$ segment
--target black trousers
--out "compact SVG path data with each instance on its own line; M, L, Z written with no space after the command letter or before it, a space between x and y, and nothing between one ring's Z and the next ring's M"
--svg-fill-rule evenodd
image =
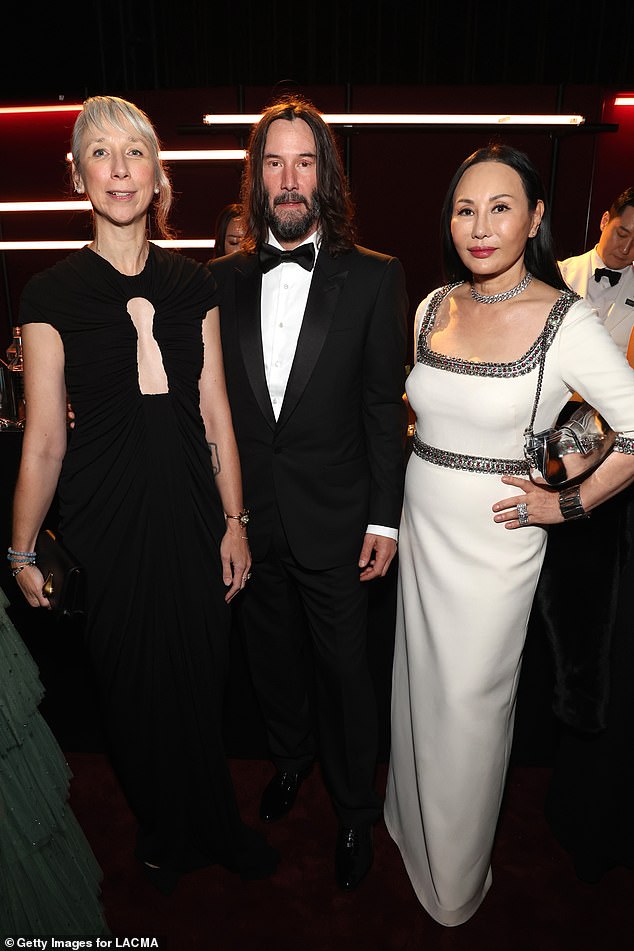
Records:
M378 735L376 703L367 657L367 588L359 579L359 569L356 563L319 571L305 570L292 556L279 517L267 558L255 563L240 608L250 672L266 725L271 758L279 770L302 771L318 756L338 819L344 827L357 827L377 820L382 806L374 788Z

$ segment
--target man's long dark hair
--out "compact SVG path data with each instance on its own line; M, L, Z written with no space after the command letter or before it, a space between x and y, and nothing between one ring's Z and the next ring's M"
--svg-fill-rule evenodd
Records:
M556 258L550 223L550 213L544 187L539 174L528 157L522 152L508 145L493 143L474 152L459 166L451 181L443 205L441 215L441 240L445 278L448 283L471 280L471 273L459 257L451 235L451 224L455 191L462 176L472 166L485 162L497 162L513 168L519 175L527 198L530 211L534 211L539 200L544 203L544 211L537 235L527 241L524 260L526 268L538 279L557 289L569 290L561 274Z
M349 250L355 241L354 211L340 154L333 133L316 108L309 101L293 96L281 100L268 107L252 130L247 148L247 158L244 168L241 195L246 231L242 247L245 251L253 252L268 238L268 227L265 216L267 197L263 181L263 162L268 131L272 123L279 119L290 121L301 118L311 128L316 144L317 198L319 206L319 228L324 246L333 255Z

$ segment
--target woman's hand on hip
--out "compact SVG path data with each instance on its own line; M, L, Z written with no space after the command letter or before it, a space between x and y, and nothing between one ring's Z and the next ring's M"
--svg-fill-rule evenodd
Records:
M549 525L563 522L559 504L559 496L557 490L542 488L533 484L530 480L512 476L504 476L501 481L505 484L521 490L518 494L505 498L495 503L492 508L495 522L503 523L505 528L512 530L532 525Z

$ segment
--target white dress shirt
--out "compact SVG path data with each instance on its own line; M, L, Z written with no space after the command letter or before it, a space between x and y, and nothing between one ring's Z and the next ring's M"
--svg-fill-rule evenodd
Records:
M314 271L308 271L296 262L286 261L262 274L261 297L261 329L265 374L273 411L277 421L281 411L286 387L294 358ZM368 525L366 532L398 539L398 530L382 526ZM300 244L314 243L316 258L320 247L320 235L316 232ZM279 249L283 248L269 230L268 242Z
M265 373L274 415L277 420L282 407L285 391L295 354L314 270L310 272L295 262L285 261L262 275L261 300L261 328ZM319 249L319 236L315 233L301 244L314 243L316 257ZM281 245L269 231L268 243L281 249Z

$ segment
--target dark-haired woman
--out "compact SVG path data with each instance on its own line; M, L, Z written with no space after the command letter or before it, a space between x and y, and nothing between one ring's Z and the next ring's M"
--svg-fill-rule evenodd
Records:
M239 251L244 236L245 230L242 214L242 206L238 203L230 203L223 208L216 219L215 232L215 243L213 259Z
M544 553L547 525L582 516L634 480L634 374L588 304L566 289L553 254L543 187L528 157L508 147L495 145L476 152L460 166L450 185L442 212L445 266L449 283L421 302L416 319L416 364L407 382L407 396L418 418L413 451L408 466L400 540L398 617L393 679L392 746L385 815L421 904L437 921L450 927L467 921L478 908L491 884L490 858L510 754L516 693L527 623ZM523 455L524 431L530 421L542 348L546 351L544 379L534 431L549 427L575 389L596 406L619 434L616 450L580 487L562 492L539 488L529 481Z

